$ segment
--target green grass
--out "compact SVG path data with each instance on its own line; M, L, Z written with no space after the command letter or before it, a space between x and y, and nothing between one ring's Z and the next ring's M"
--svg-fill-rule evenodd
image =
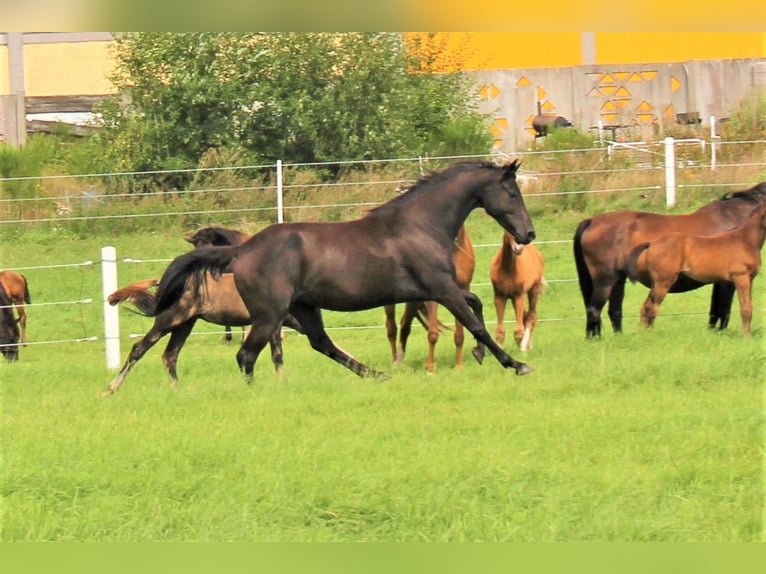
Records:
M653 331L639 330L637 313L646 289L627 286L625 333L616 337L608 326L601 341L584 341L584 313L576 283L552 281L542 299L534 349L525 357L536 370L523 378L504 371L490 355L481 366L469 357L462 371L454 369L451 336L445 332L437 347L438 372L430 377L423 370L426 342L422 328L414 329L405 363L392 370L381 309L352 314L326 313L332 338L362 361L393 376L385 383L360 378L311 350L305 338L287 332L284 371L278 378L264 353L256 365L255 384L246 386L234 363L235 346L222 345L218 335L192 336L179 357L180 387L171 390L159 358L164 340L140 361L117 394L107 399L96 398L114 374L105 368L100 298L100 272L97 268L28 270L34 302L93 297L95 305L30 308L30 342L99 335L99 342L27 346L17 364L2 364L2 540L170 541L756 541L763 533L763 442L764 286L757 278L752 339L743 340L736 301L729 331L713 333L705 328L709 289L667 297ZM29 233L4 254L4 264L10 268L98 258L100 245L116 244L119 257L169 258L188 248L175 231L56 241ZM581 213L538 214L535 219L540 240L570 239ZM541 244L548 279L575 278L570 244ZM501 231L486 216L476 213L468 220L474 244L499 243ZM160 274L165 263L119 264L120 284ZM147 331L150 321L122 311L123 358L132 343L127 334ZM487 283L488 262L495 248L478 248L475 283ZM495 327L489 285L478 286L490 332ZM340 329L347 325L374 326L363 330ZM199 325L198 332L220 329Z

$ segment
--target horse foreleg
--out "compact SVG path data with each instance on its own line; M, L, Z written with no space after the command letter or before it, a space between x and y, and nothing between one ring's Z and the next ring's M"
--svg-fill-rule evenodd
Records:
M464 328L462 324L457 320L455 324L455 329L453 339L455 344L456 350L456 361L455 365L457 369L461 369L463 362L463 356L464 338L465 340L464 332Z
M245 376L246 383L251 384L253 380L254 366L258 357L263 349L268 343L273 342L275 336L279 336L279 329L281 325L281 321L269 321L257 314L251 312L251 316L259 316L259 320L253 323L248 334L242 344L236 356L237 362L240 369Z
M532 334L536 326L537 318L536 306L538 298L540 294L541 288L541 284L537 284L527 293L528 303L528 309L524 314L524 332L520 344L520 351L525 352L532 348Z
M608 313L614 333L622 333L622 321L623 313L622 308L624 297L626 278L624 273L618 276L609 293L609 300Z
M752 278L748 275L741 275L734 278L734 283L738 297L744 337L749 337L751 332L752 306Z
M486 329L483 317L483 306L481 300L471 292L466 290L462 291L464 301L468 307L469 311L472 312L474 317L477 317L485 331ZM481 364L485 356L485 342L474 336L476 339L477 344L472 350L472 354L478 363ZM455 316L457 322L461 322L459 318ZM464 322L463 326L467 328ZM473 333L469 328L469 332Z
M375 377L381 380L385 380L390 377L382 372L376 371L366 366L338 347L330 338L325 330L320 310L306 305L295 305L290 309L292 313L300 323L313 349L327 356L361 377Z
M713 285L709 315L709 328L715 328L717 324L720 330L724 330L728 325L735 289L734 284L729 282L720 282Z
M653 286L648 295L641 309L641 323L648 327L652 327L659 311L659 307L664 299L671 285L675 282L675 278L669 282L659 282L656 280L653 281Z
M519 376L533 371L532 367L524 363L515 360L502 349L492 338L486 329L483 319L481 302L473 293L461 291L455 286L456 291L451 291L440 298L439 302L451 312L457 321L461 322L464 326L476 339L478 343L477 347L473 352L478 361L477 350L481 349L483 359L483 351L486 346L501 364L504 368L513 368Z
M516 324L514 331L514 339L516 344L520 346L524 333L524 322L525 306L524 293L516 293L512 296L515 314Z
M505 296L495 292L494 301L497 319L495 333L495 339L498 344L502 346L504 342L506 333L504 325L504 317L507 300Z
M435 369L435 347L438 341L439 335L438 310L438 304L432 301L429 301L424 304L428 315L428 332L427 336L428 342L428 351L425 366L427 373L433 373Z
M170 378L171 384L174 387L179 383L176 370L178 357L180 351L191 332L197 318L193 318L188 321L176 326L171 332L169 341L162 356L162 360Z
M26 347L27 340L26 335L27 315L23 305L17 303L16 307L18 314L18 323L20 327L20 338L22 345Z
M397 338L397 327L395 315L395 305L384 305L386 333L390 346L392 356L392 360L395 364L399 362L397 351L396 336Z

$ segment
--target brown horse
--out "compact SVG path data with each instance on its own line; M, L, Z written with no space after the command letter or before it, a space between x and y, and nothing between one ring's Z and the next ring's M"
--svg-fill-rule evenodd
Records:
M516 180L518 161L502 166L486 162L464 162L420 178L410 189L355 220L340 222L294 222L271 225L238 246L208 247L194 250L173 260L163 275L157 295L157 313L171 307L184 292L188 281L200 284L207 272L219 273L229 269L234 275L236 286L254 322L237 355L237 361L248 382L252 381L255 361L289 312L298 320L313 348L360 376L388 378L385 374L371 369L337 346L325 331L321 310L356 311L402 302L434 301L445 306L477 339L486 345L504 368L513 368L519 376L531 372L531 367L512 358L491 338L484 325L481 301L477 296L458 287L451 248L461 226L472 211L480 206L523 245L535 239L535 232Z
M631 251L640 244L652 241L675 231L701 235L715 234L732 229L743 222L756 204L766 201L766 183L761 183L748 190L727 194L689 214L670 215L624 210L597 215L583 221L578 225L574 238L574 254L580 286L586 310L586 336L591 337L600 336L602 328L601 310L609 300L608 313L615 333L622 331L622 305L627 274L626 262ZM714 283L709 322L711 328L718 324L722 330L727 325L734 292L734 286L726 281ZM703 284L683 276L671 288L671 292L682 292L698 288Z
M405 305L405 310L401 318L399 346L397 350L397 328L395 316L395 305L388 305L384 306L386 318L386 329L394 363L398 364L403 361L406 351L406 344L411 331L412 320L417 318L428 331L428 351L425 367L427 372L433 372L435 368L435 346L438 341L440 331L443 326L438 320L438 305L432 301L422 303L410 302ZM472 243L465 226L461 226L453 246L453 258L458 286L465 291L469 290L475 267L475 257ZM456 349L455 366L461 369L463 361L464 327L460 322L456 322L453 338ZM482 354L479 349L473 352Z
M515 311L516 323L514 338L521 351L525 352L532 347L532 336L537 320L537 302L545 287L544 273L544 259L538 249L533 245L519 245L511 235L504 231L501 247L494 256L490 265L490 277L494 294L494 301L497 317L495 339L501 346L505 338L504 316L507 300L512 299ZM528 309L525 311L525 296L528 302Z
M640 245L634 249L628 260L628 276L633 281L650 282L651 290L641 309L641 322L648 326L653 325L660 306L666 295L682 274L702 284L724 281L731 282L735 286L739 302L744 335L749 337L752 313L752 282L761 267L760 252L766 236L766 204L760 204L752 212L751 216L740 226L732 231L702 236L676 232L654 241Z
M142 315L155 318L154 324L146 335L133 346L125 363L104 394L114 393L124 381L131 369L152 346L170 332L170 339L161 357L174 387L178 382L176 367L179 353L198 319L219 325L249 326L252 321L236 288L231 274L222 274L215 278L208 274L203 285L196 288L189 287L174 305L160 313L156 312L156 297L150 290L160 284L157 279L148 279L136 282L117 290L107 298L111 306L126 301L134 304ZM276 331L270 342L273 362L277 371L281 371L283 360L280 331ZM300 325L289 315L285 320L285 325L300 332Z
M0 284L0 351L9 362L18 360L18 349L19 335L18 320L14 317L12 309L12 301L2 284Z
M27 317L24 304L31 304L31 299L27 281L24 276L16 272L9 270L4 270L0 272L0 283L11 300L18 314L18 324L20 325L21 343L26 346L26 333Z

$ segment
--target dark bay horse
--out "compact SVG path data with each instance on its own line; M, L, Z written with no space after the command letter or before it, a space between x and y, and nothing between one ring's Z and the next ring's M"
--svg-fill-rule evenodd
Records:
M31 304L31 297L26 277L14 271L8 270L2 270L0 273L0 283L3 287L10 298L18 314L18 321L20 328L20 340L22 344L26 345L26 334L27 316L24 304Z
M703 284L725 281L733 283L738 296L744 336L749 336L752 314L752 283L761 266L761 252L766 234L766 204L761 203L753 210L751 216L741 225L733 230L712 235L695 235L679 232L675 232L654 241L640 245L633 250L628 260L628 276L633 281L641 279L642 283L650 283L651 290L641 309L641 322L648 326L653 325L660 306L666 295L681 275Z
M134 344L122 368L103 394L113 394L124 381L132 367L163 337L169 333L171 337L161 357L174 387L178 382L176 366L179 354L198 319L219 325L249 326L252 321L236 288L231 274L222 274L214 278L209 274L205 277L204 283L197 288L189 288L168 308L158 314L155 294L150 291L160 283L155 279L148 279L136 282L120 289L109 295L108 301L112 306L126 301L133 304L142 315L155 318L154 324L144 337ZM280 328L276 330L270 341L273 362L278 372L282 368L283 359ZM285 319L285 325L301 332L300 326L289 314Z
M501 346L505 338L504 316L507 300L511 299L515 311L516 325L514 331L514 339L522 352L528 351L532 346L532 336L537 320L537 302L545 287L544 272L544 260L542 255L534 245L519 245L510 233L504 232L501 246L492 259L490 265L490 275L497 318L495 339Z
M701 235L708 235L732 229L744 221L757 203L766 201L766 181L748 190L727 194L689 214L668 215L637 211L623 210L596 215L581 222L577 227L574 238L574 254L580 287L586 309L586 334L588 338L600 336L602 329L601 312L605 304L609 302L608 313L615 333L622 331L622 305L627 274L626 263L630 252L640 244L652 241L675 231ZM711 328L718 324L722 330L727 326L735 287L729 281L714 282L709 321ZM686 277L682 277L671 287L670 292L682 292L698 288L704 284Z
M391 349L394 364L399 364L404 360L407 342L410 334L413 320L417 318L427 330L428 336L428 351L425 367L427 372L433 372L435 368L435 347L443 326L438 319L438 306L435 302L408 302L401 317L399 333L399 343L397 347L397 327L395 315L395 305L384 305L387 335ZM475 267L475 256L473 246L465 226L461 226L453 246L453 257L456 273L456 280L459 287L465 291L469 290ZM455 365L457 369L462 367L463 360L464 326L456 321L453 338L456 349ZM480 346L474 349L474 354L479 361L483 360L484 349Z
M188 280L200 285L208 271L219 272L229 268L253 322L250 330L237 355L238 364L250 383L256 359L289 312L299 321L312 347L360 376L388 377L371 369L335 345L325 330L320 309L354 311L403 302L434 301L446 307L479 341L485 344L504 367L514 369L519 375L531 372L531 367L510 357L491 337L485 328L480 298L461 289L456 282L452 247L459 230L472 210L481 207L522 244L530 243L536 235L515 178L520 163L515 161L502 167L488 162L465 162L423 177L401 195L369 211L364 217L353 221L325 223L308 222L283 223L269 226L238 246L200 248L176 258L163 274L157 295L157 313L162 313L184 294Z
M19 332L18 321L14 316L12 309L12 301L2 284L0 284L0 351L8 361L14 361L18 360L19 350L18 352Z

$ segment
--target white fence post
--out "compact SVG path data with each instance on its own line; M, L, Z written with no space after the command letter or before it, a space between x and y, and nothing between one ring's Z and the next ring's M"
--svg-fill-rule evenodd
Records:
M714 170L716 169L717 159L717 142L721 139L716 133L716 117L712 115L710 117L710 128L711 150L711 169Z
M117 289L117 263L116 248L112 246L104 246L101 251L104 328L106 360L108 369L117 369L120 365L120 348L119 315L117 307L109 305L107 297Z
M276 175L277 197L277 223L283 223L284 220L283 215L283 195L282 172L282 162L279 158L276 163Z
M676 198L675 149L674 138L669 136L664 139L665 153L665 176L666 198L666 204L669 208L675 206Z

